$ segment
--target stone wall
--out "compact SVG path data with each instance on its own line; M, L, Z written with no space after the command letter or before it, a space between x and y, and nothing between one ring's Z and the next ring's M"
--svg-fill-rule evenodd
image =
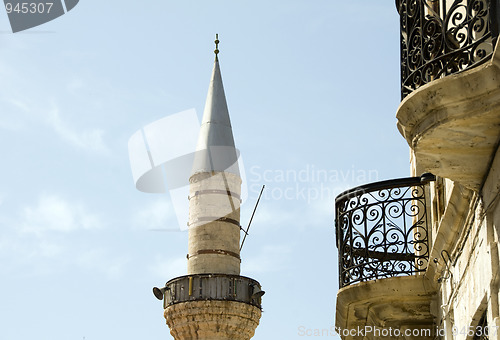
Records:
M435 286L438 292L434 311L436 327L446 330L444 339L470 339L482 316L486 313L487 324L490 328L490 339L500 339L500 335L495 333L499 325L499 287L498 283L499 259L498 244L500 232L500 208L499 201L500 157L498 151L480 192L473 191L456 182L447 179L431 184L430 196L432 231L431 257L426 275ZM413 157L412 164L414 171L419 168ZM443 207L439 208L440 203Z

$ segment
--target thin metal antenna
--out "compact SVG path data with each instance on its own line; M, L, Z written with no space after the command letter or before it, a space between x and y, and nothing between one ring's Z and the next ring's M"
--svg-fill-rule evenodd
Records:
M263 185L261 190L257 201L252 214L247 228L245 232L245 235L242 241L242 243L240 247L240 252L242 248L249 230L251 224L255 213L261 197L264 189L265 187L265 185Z

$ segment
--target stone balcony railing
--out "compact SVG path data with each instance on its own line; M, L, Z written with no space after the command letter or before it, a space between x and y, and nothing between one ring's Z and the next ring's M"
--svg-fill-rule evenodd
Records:
M357 187L342 193L336 198L336 228L337 244L339 255L339 287L341 288L355 283L397 276L405 276L425 271L427 267L429 255L429 242L425 186L428 182L436 180L433 174L425 174L420 177L403 178L373 183Z
M220 274L193 274L175 278L167 282L163 289L154 288L155 297L163 300L164 308L180 303L194 301L208 301L212 300L225 301L232 301L245 303L261 309L261 298L264 293L261 288L259 282L250 278L238 275Z
M491 58L498 35L498 12L496 0L396 0L397 9L400 15L401 45L401 90L403 98L421 86L434 80L478 66Z

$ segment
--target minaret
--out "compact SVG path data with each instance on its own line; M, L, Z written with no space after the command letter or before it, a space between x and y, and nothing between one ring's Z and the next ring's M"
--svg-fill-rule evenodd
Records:
M156 297L164 301L164 315L171 334L177 340L191 339L218 340L246 340L252 338L261 316L261 298L264 293L257 281L240 275L240 207L241 179L237 162L238 154L235 145L220 70L218 56L218 36L216 36L215 62L210 83L192 171L190 179L189 214L188 275L172 279L161 289L153 288Z

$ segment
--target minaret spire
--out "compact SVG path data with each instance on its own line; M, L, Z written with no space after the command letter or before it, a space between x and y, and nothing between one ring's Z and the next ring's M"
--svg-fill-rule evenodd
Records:
M240 276L240 230L241 178L238 165L238 156L235 146L218 59L218 35L216 35L215 46L215 59L204 111L190 178L189 201L189 222L187 264L187 275L169 280L163 288L153 288L153 294L164 302L164 315L172 336L177 340L251 340L261 317L261 298L264 293L259 282L251 278Z
M235 146L229 113L219 63L217 56L219 52L218 47L219 40L217 33L215 42L216 48L214 52L216 57L209 85L196 151L192 172L193 175L197 173L226 172L234 173L239 176L238 159L238 154Z

